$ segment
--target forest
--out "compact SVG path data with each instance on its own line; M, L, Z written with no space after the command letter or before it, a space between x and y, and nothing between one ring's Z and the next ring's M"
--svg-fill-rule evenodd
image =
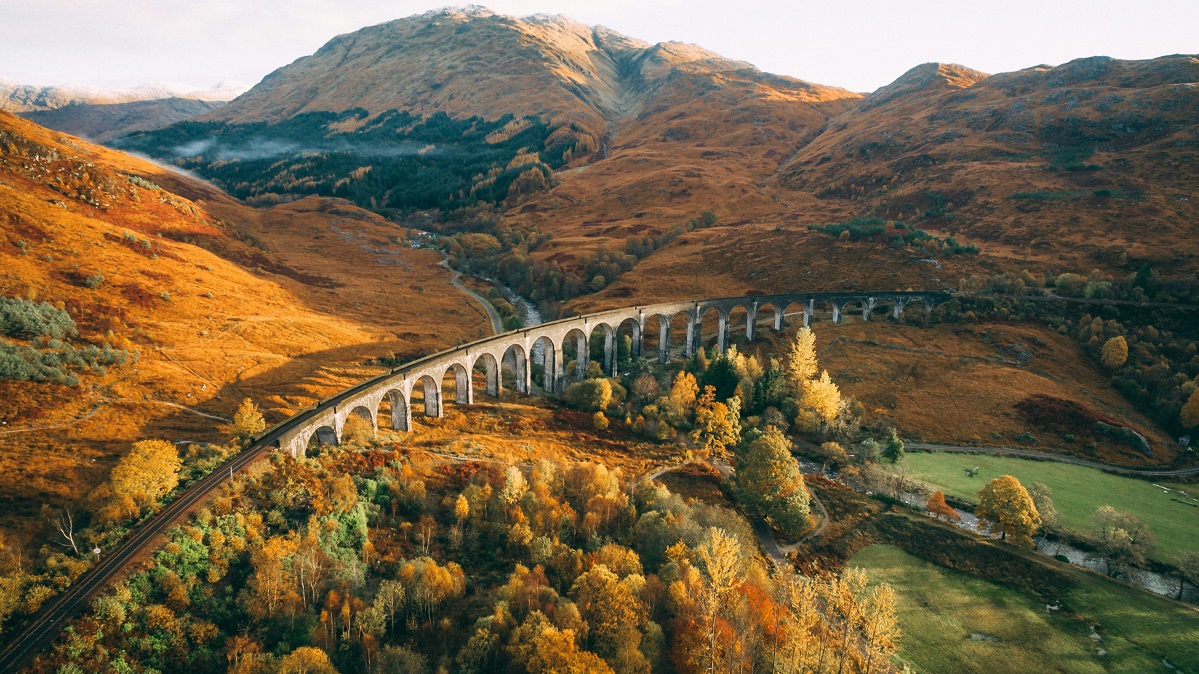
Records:
M536 117L516 118L509 114L492 121L475 117L456 119L442 112L420 117L407 111L390 110L371 117L364 109L341 112L307 112L275 124L185 121L160 130L133 134L114 143L122 149L141 152L195 172L239 198L254 204L277 203L308 195L340 197L385 215L424 209L457 209L480 203L498 204L550 187L554 171L575 155L590 152L590 137L569 127L551 127Z

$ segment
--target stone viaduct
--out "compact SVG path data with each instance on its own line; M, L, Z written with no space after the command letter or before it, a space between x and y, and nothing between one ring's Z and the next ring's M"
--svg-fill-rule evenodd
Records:
M604 338L603 371L613 376L617 372L617 337L625 330L631 337L631 357L640 358L646 330L658 330L658 361L665 363L671 358L671 326L680 316L684 319L686 332L681 355L689 359L700 345L704 321L715 313L716 343L723 352L734 320L744 323L747 339L754 340L760 321L768 319L775 330L783 330L785 316L802 312L802 323L808 326L817 310L831 311L831 320L838 323L848 310L860 311L863 320L885 312L897 320L908 306L917 302L929 308L950 298L948 293L910 292L854 292L791 294L710 299L636 306L553 321L487 338L416 360L333 396L274 427L256 442L303 457L313 439L322 444L338 443L349 415L359 415L377 430L384 400L389 404L391 428L409 432L413 423L413 393L421 393L424 415L440 418L443 408L443 381L453 375L452 397L458 405L474 403L473 371L485 372L487 394L499 396L504 367L513 372L516 392L529 393L532 387L532 354L540 353L544 374L544 390L560 392L568 383L563 347L573 341L577 355L575 377L581 378L588 367L589 340L598 329Z

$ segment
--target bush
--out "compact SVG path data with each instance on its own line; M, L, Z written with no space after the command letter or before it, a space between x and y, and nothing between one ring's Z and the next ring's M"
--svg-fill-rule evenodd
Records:
M606 430L609 426L609 421L605 414L601 411L598 411L593 414L592 420L593 426L595 430Z
M0 333L17 339L30 340L40 337L59 339L77 334L76 324L64 310L58 309L45 302L32 302L19 298L8 298L0 296Z
M92 289L100 287L105 280L105 276L98 274L83 278L82 285L87 288Z
M564 397L567 403L573 407L587 411L601 411L607 408L612 399L612 390L610 382L606 379L598 378L572 384L565 390Z

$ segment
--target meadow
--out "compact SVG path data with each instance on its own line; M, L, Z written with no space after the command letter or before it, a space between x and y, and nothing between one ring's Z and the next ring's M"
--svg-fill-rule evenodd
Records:
M991 672L1000 664L1005 671L1044 671L1077 672L1129 671L1146 672L1192 671L1199 666L1199 655L1187 645L1199 642L1199 613L1193 608L1130 588L1085 571L1067 570L1075 583L1055 599L1060 610L1049 610L1043 600L1021 590L933 565L888 545L873 545L858 552L849 564L867 570L874 582L887 582L895 589L902 637L900 660L923 672Z
M1015 476L1026 487L1038 481L1051 487L1061 526L1083 535L1092 535L1097 531L1090 517L1098 507L1106 505L1131 513L1148 524L1157 541L1152 556L1163 561L1176 561L1184 552L1199 550L1199 508L1175 500L1193 501L1174 491L1167 491L1149 481L1115 475L1089 468L1067 464L999 456L944 453L911 453L905 458L914 478L959 499L976 503L976 495L991 479L1005 474ZM973 477L967 476L966 469L978 468L978 474Z

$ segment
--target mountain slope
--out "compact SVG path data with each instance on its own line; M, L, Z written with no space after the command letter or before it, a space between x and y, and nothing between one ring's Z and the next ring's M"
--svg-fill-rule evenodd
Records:
M830 202L852 204L859 213L904 220L972 238L1048 260L1063 255L1074 265L1120 266L1134 259L1174 272L1196 269L1195 247L1174 245L1199 238L1199 215L1193 195L1199 184L1199 59L1192 56L1169 56L1147 61L1123 61L1106 58L1081 59L1056 67L1042 66L988 77L960 66L929 64L915 68L838 118L779 173L779 184L800 193L810 193Z
M176 97L171 98L113 103L88 103L68 105L51 109L22 112L21 116L45 127L100 142L107 142L134 132L158 129L182 121L191 119L221 107L224 103Z
M436 252L402 247L405 231L343 201L313 198L267 210L248 209L211 186L0 112L0 296L49 303L66 312L79 328L68 347L108 347L138 355L102 370L75 369L79 384L0 379L0 466L4 524L35 515L39 504L77 498L105 476L108 467L136 438L161 437L176 440L219 439L219 417L230 417L242 397L253 396L275 420L379 369L361 364L379 356L411 356L484 334L486 324L469 299L454 290ZM50 342L3 338L5 351L14 343L45 352L67 348Z

